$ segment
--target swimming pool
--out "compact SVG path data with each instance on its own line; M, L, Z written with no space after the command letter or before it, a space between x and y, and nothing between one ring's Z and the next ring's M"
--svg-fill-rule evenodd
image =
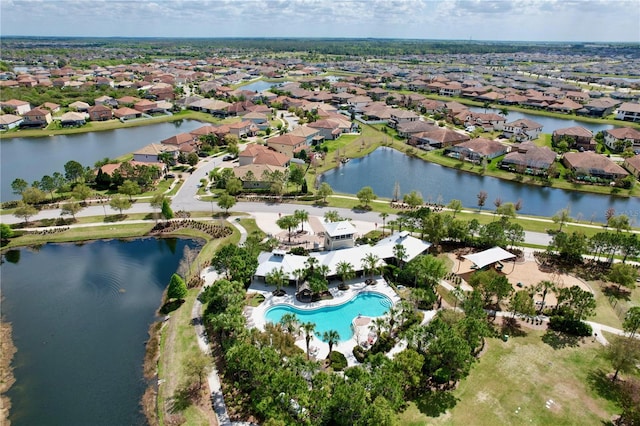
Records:
M308 310L300 309L287 305L277 305L266 311L265 316L266 321L274 323L278 323L284 314L291 313L295 314L300 322L311 322L316 324L316 335L321 336L325 331L332 330L337 330L340 336L340 341L345 341L351 338L353 331L351 327L353 319L360 315L371 317L377 317L385 314L392 305L392 301L388 297L378 293L372 292L359 293L355 298L354 298L343 304L334 306L329 306Z

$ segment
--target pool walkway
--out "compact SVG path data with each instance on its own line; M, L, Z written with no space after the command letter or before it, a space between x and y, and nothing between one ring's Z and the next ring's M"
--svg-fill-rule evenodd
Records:
M291 286L282 288L288 293L283 297L272 296L273 286L268 286L264 283L254 280L249 288L247 293L259 293L265 296L265 301L255 308L247 307L245 311L248 326L264 330L266 322L265 314L268 309L276 305L289 305L303 310L308 309L316 309L322 307L340 305L352 299L362 292L375 292L386 296L395 304L399 302L400 298L381 276L374 276L376 284L370 285L365 284L366 276L347 281L350 289L342 291L338 289L339 281L334 281L329 284L329 291L334 299L307 303L298 301L295 296L295 289ZM343 353L346 356L349 366L359 364L352 353L353 347L367 340L368 333L374 324L368 323L369 329L362 328L349 339L335 344L333 349ZM315 335L310 344L312 355L317 359L325 359L329 354L329 345ZM296 340L296 345L306 352L306 344L303 333Z

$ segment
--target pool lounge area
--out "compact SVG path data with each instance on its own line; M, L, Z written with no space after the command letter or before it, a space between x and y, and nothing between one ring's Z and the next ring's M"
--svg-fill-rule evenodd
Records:
M346 357L349 365L358 364L352 353L352 348L358 344L367 344L371 340L372 322L366 320L387 312L390 306L399 302L400 298L381 276L375 276L375 285L367 285L363 277L348 281L349 289L342 291L338 289L339 282L332 282L328 288L334 299L307 303L298 301L295 296L295 288L286 286L287 295L280 297L273 296L272 292L274 288L256 280L249 286L248 293L262 293L266 298L258 307L246 309L248 326L264 330L265 325L270 319L280 318L284 312L301 312L310 315L320 315L324 312L338 312L343 316L342 320L347 323L351 332L349 337L343 336L344 328L339 331L341 338L333 349L342 352ZM312 355L317 359L324 359L328 354L328 345L316 335L311 341L310 346ZM321 332L327 329L339 329L331 324L313 321L317 324L316 332ZM306 351L305 337L301 334L295 344ZM366 310L372 315L366 315L366 312L358 312L359 309L364 311L366 302L372 302L374 310ZM355 302L355 310L347 309L342 313L340 307L353 308ZM311 321L310 317L304 318L300 316L302 322ZM357 324L352 328L355 319ZM280 315L275 315L274 310Z

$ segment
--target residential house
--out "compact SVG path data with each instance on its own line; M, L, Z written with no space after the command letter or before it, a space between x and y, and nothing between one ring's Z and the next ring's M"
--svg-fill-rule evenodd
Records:
M118 106L133 107L136 103L140 101L141 99L135 97L129 96L125 96L117 99Z
M567 141L570 148L575 148L583 150L595 151L596 146L596 142L593 138L593 135L591 131L581 126L572 127L554 130L552 134L552 141L556 144L563 139Z
M640 104L636 103L629 102L625 102L618 107L616 115L616 119L626 121L631 121L635 122L640 121Z
M45 127L52 122L52 117L50 111L43 109L35 108L30 110L23 114L24 120L20 127Z
M511 152L505 155L500 166L503 168L520 173L533 174L535 175L546 174L548 169L554 162L557 154L547 147L539 147L531 141L527 141L522 143L514 145Z
M39 106L39 108L44 109L48 109L53 114L54 114L60 111L60 105L55 103L50 102L46 102Z
M95 121L104 121L109 120L113 118L113 111L108 107L104 104L97 104L89 108L88 112L90 120Z
M412 135L433 130L437 127L433 123L429 123L425 121L412 121L399 124L396 129L399 136L405 138L410 138Z
M133 108L138 111L142 113L147 114L154 112L157 108L157 103L146 99L144 99L140 101L135 103Z
M295 153L307 148L308 148L305 137L292 135L289 133L277 136L271 138L267 140L267 146L272 149L276 151L286 155L290 158L293 158Z
M622 151L627 147L632 147L633 150L640 149L640 131L633 128L624 128L619 128L609 129L604 131L604 143L611 149L617 151Z
M126 107L122 107L113 111L114 117L123 121L139 118L143 115L141 112L131 108Z
M568 168L574 172L578 180L588 180L592 177L601 179L614 180L625 177L629 174L626 170L603 155L590 151L585 152L569 152L564 154L563 159L563 164Z
M68 107L76 111L81 112L87 112L90 106L89 104L81 101L76 101L74 102L69 104Z
M505 145L497 141L484 138L477 138L445 148L444 154L452 157L478 163L484 159L490 160L505 154L508 152L508 147Z
M492 113L486 113L474 112L469 110L465 110L453 118L456 121L462 123L467 127L471 126L480 127L485 130L489 130L502 131L506 122L506 118L498 114Z
M242 121L234 123L228 124L229 132L239 138L243 138L251 136L255 136L259 129L253 122L249 121L242 120Z
M543 126L540 124L528 119L519 119L512 122L504 124L503 133L506 138L514 138L518 141L523 141L532 140L538 138L542 131Z
M23 115L27 112L31 110L31 106L30 106L29 102L19 100L15 99L12 99L4 102L0 102L0 108L4 109L11 112L15 112L18 115Z
M143 147L138 150L133 152L133 160L140 163L162 163L162 157L168 154L172 159L176 160L179 153L179 147L175 145L159 144L152 143Z
M17 115L9 114L0 115L0 130L8 130L19 127L23 121L23 117Z
M436 149L446 147L470 140L470 137L466 134L457 132L447 128L434 126L433 130L422 132L412 135L409 140L409 144L432 149Z
M62 115L60 119L60 122L63 127L82 126L86 124L86 119L87 115L86 113L82 113L70 111Z
M277 171L284 175L287 171L286 167L277 166L269 164L248 164L246 165L233 168L233 172L235 177L241 180L244 189L268 189L271 185L271 181L263 177L267 176Z
M358 95L360 96L355 96L347 99L347 105L349 105L349 111L356 113L360 113L365 106L372 102L372 99L367 96Z
M180 151L186 153L195 152L199 149L200 143L199 139L193 135L189 133L180 133L169 138L162 140L161 143L163 145L169 145L177 147Z
M193 110L206 112L219 117L226 117L228 114L228 109L231 105L230 103L218 100L212 99L199 99L191 103L187 104L187 108Z
M596 117L605 117L613 113L615 109L620 103L619 101L606 97L608 98L593 99L586 104L583 109L579 110L578 114Z
M625 159L623 164L626 169L638 179L640 179L640 154L638 154L633 157Z
M290 135L295 136L299 136L305 138L306 145L310 145L314 144L314 138L320 134L320 130L302 125L304 126L299 126L287 133Z
M95 99L94 100L95 105L104 105L113 108L118 106L118 101L117 101L113 98L106 95L104 95L100 97Z
M419 121L420 116L413 111L406 110L402 109L393 109L390 113L390 119L388 123L389 127L396 129L400 126L407 123Z
M259 130L264 130L268 128L269 124L267 115L261 112L249 112L243 116L243 120L246 120L251 122L257 126Z
M310 123L306 126L318 130L320 136L322 136L326 140L334 140L340 137L343 133L343 129L340 124L339 120L329 119L325 119Z
M244 166L250 164L265 164L282 167L287 167L291 158L284 154L277 152L262 145L251 144L239 154L239 166Z

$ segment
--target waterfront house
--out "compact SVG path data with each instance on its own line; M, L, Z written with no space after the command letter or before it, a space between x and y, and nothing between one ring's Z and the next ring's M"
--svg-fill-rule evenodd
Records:
M388 123L389 127L396 129L400 126L407 123L418 121L420 117L418 114L412 111L401 109L393 109L390 113L390 119Z
M566 140L570 148L575 148L585 150L594 151L596 147L596 142L593 138L593 135L591 131L581 126L574 126L572 127L554 130L552 134L552 141L556 144L562 140Z
M8 130L19 127L23 121L23 117L17 115L9 114L0 115L0 130Z
M619 128L609 129L604 131L604 143L611 149L617 151L622 151L627 147L631 147L635 150L640 148L640 131L633 128L624 128Z
M109 120L113 118L113 111L108 107L104 104L97 104L88 109L89 118L93 121L102 121Z
M513 171L520 173L532 174L537 175L546 173L548 169L555 160L556 156L555 152L546 147L539 147L529 140L520 144L516 144L512 147L512 151L505 155L501 163L501 167Z
M437 126L432 123L430 123L423 121L412 121L398 125L397 129L398 136L406 138L409 138L413 135L420 133L429 131L434 130Z
M540 124L528 119L519 119L512 122L504 124L503 133L506 138L514 138L518 141L523 141L532 140L538 138L542 131L543 126Z
M444 154L455 158L467 160L473 162L479 162L486 158L486 159L490 160L505 154L508 150L508 147L497 141L484 138L477 138L445 148Z
M162 158L167 152L173 160L177 159L179 152L178 146L172 145L152 143L143 147L138 150L133 152L133 160L140 163L158 163L162 162Z
M299 126L287 133L290 135L295 136L299 136L305 138L306 144L311 146L314 142L314 138L320 134L319 130L306 126Z
M122 107L113 111L113 115L118 119L122 121L130 120L132 119L139 118L143 115L142 114L141 112L131 108L126 107Z
M431 130L411 135L409 140L409 144L421 147L426 146L431 149L436 149L451 146L462 142L469 141L470 137L466 134L457 132L451 129L433 126L435 127Z
M69 104L68 107L78 112L87 112L90 106L89 104L81 101L76 101Z
M161 141L161 145L169 145L174 146L178 148L180 152L188 153L198 151L200 144L199 138L189 133L181 133L176 135L175 135Z
M623 164L626 169L638 179L640 179L640 154L638 154L633 157L625 159Z
M229 129L230 134L234 135L239 138L244 138L250 136L254 136L259 130L258 126L256 126L253 122L244 120L239 122L228 124L227 125Z
M23 114L23 122L20 127L45 127L52 122L52 117L50 111L43 109L35 108Z
M631 121L636 122L640 121L640 104L636 103L629 102L625 102L619 106L617 110L616 119L626 121Z
M611 114L614 110L620 103L619 101L613 99L606 97L608 98L593 99L586 104L583 109L582 109L577 112L582 115L597 117L605 117Z
M50 102L46 102L39 106L39 108L44 109L48 109L53 114L58 113L60 110L60 105L55 103Z
M62 115L60 119L60 123L63 127L82 126L86 124L86 119L87 115L86 113L82 113L70 111Z
M563 159L563 163L566 167L574 172L577 179L582 180L587 180L592 177L601 179L614 180L626 177L629 173L623 168L604 156L591 151L584 152L569 152L564 154Z

